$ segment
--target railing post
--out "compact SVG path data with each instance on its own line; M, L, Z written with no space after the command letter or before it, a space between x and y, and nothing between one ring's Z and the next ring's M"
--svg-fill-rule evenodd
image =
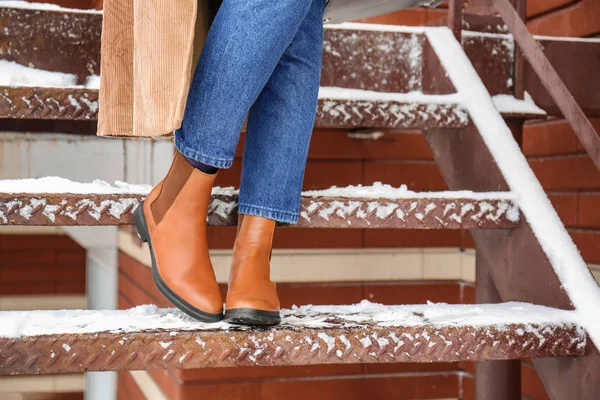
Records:
M517 400L521 399L521 360L509 360L507 361L484 361L475 363L475 391L477 400ZM491 276L487 260L476 250L476 303L480 304L489 303L497 303L502 301Z
M525 73L526 61L521 51L518 46L515 46L515 51L514 74L514 96L518 99L524 99L525 85ZM516 10L518 14L525 24L527 20L527 0L512 0Z
M591 123L545 55L542 49L528 30L524 22L509 0L496 0L493 4L513 35L519 47L523 52L525 57L564 116L572 127L586 151L598 169L600 169L600 138Z
M450 0L448 12L448 26L453 32L459 43L462 42L461 31L462 33L462 27L463 13L462 9L463 5L463 0Z

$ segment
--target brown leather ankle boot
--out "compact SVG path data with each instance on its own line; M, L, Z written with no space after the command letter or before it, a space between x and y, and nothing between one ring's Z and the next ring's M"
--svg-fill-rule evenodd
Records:
M148 242L150 248L154 281L160 292L175 306L195 319L205 322L216 322L222 319L223 300L215 276L209 255L206 236L206 220L211 193L216 176L205 174L191 166L185 158L178 151L166 177L150 193L143 203L136 209L134 217L136 226L143 241Z
M276 222L265 218L248 215L241 216L238 225L238 232L234 246L232 267L230 272L225 315L224 320L232 324L255 325L277 325L281 319L279 314L280 306L275 283L270 280L270 259L272 248L272 241Z

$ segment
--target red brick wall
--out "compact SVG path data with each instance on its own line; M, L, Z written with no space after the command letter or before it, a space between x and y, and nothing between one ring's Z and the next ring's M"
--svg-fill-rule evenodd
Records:
M85 279L86 251L80 246L67 236L51 235L0 235L0 296L15 295L85 294Z

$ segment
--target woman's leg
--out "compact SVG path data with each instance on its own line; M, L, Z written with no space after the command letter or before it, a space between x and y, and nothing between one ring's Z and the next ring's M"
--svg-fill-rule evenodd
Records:
M182 126L175 134L175 142L178 149L185 157L204 164L220 168L227 168L231 166L243 122L248 111L271 76L283 53L289 46L310 8L312 0L254 0L250 1L234 0L224 0L209 31L190 89Z
M323 32L322 17L327 0L314 0L294 39L284 52L269 80L250 110L243 160L239 212L268 218L283 222L296 223L298 216L301 192L309 144L313 128L316 111L321 71Z
M227 167L231 165L245 115L261 92L284 52L289 46L309 10L312 0L225 0L209 33L189 94L183 125L176 135L176 144L179 150L167 175L151 192L135 213L135 221L142 239L150 244L154 280L161 293L178 308L199 320L208 322L221 320L223 301L210 259L206 236L206 218L215 174L203 167Z
M280 321L279 309L280 305L275 285L270 278L270 259L275 221L297 222L301 191L309 143L313 127L317 104L321 65L323 32L322 19L326 0L314 0L291 44L286 49L271 76L250 111L243 161L242 181L240 191L238 232L234 246L233 259L226 302L225 320L231 323L255 325L273 325Z

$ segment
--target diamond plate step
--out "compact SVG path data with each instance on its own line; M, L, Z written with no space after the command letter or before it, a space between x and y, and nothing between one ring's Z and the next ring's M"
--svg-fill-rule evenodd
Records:
M303 192L298 227L327 228L384 228L429 229L513 228L519 225L520 215L514 196L509 192L413 192L401 189L394 189L382 185L375 187L358 187L336 188L332 190ZM57 178L42 178L42 180L28 180L0 181L0 225L73 226L127 225L133 222L133 212L144 198L149 188L136 188L132 191L108 186L85 186L87 192L69 193L41 193L39 188L62 184L63 180L57 181L44 180ZM235 226L237 222L237 192L230 189L215 188L209 207L208 224L214 226Z
M383 306L366 302L351 306L309 306L282 311L284 317L281 325L266 330L231 326L224 323L204 324L193 320L176 310L144 306L122 311L54 311L0 312L0 375L67 373L99 370L180 369L214 367L306 365L319 364L424 362L447 362L512 359L535 357L558 357L583 355L586 343L586 332L573 322L576 318L573 312L520 303L485 305L453 305Z

